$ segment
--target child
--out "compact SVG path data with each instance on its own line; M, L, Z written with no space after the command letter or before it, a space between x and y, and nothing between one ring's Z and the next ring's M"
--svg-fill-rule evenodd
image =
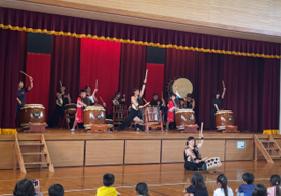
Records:
M257 184L254 189L252 195L253 196L267 196L267 191L266 187L262 184Z
M195 172L192 177L191 182L192 185L191 185L187 188L183 190L183 193L185 193L185 196L192 196L190 195L197 196L208 196L208 192L205 185L202 174Z
M148 187L146 183L142 182L140 184L139 182L136 186L136 190L135 188L137 194L139 195L137 196L149 196L148 191Z
M117 190L113 187L111 186L113 185L115 180L115 176L113 174L109 173L108 173L103 176L103 182L104 186L100 187L97 191L97 196L120 196L121 194L117 192Z
M217 185L218 187L214 192L213 196L233 196L233 192L232 189L227 186L228 182L228 181L225 175L224 174L220 174L217 178Z
M278 175L272 175L270 179L270 183L272 187L269 187L267 190L268 196L281 196L280 184L281 180L280 176Z
M168 103L168 114L166 127L166 131L168 131L169 125L170 122L174 122L175 110L178 110L177 105L175 102L176 96L175 94L172 94L170 98L170 101Z
M185 108L184 99L180 98L179 101L179 108L181 109Z
M255 187L254 183L253 185L254 179L254 175L250 173L244 173L242 176L243 182L244 183L240 185L238 189L235 190L235 191L237 194L238 195L251 196Z
M85 100L86 96L86 91L84 90L80 90L79 96L77 100L77 109L75 119L75 121L71 130L73 132L75 131L75 127L77 124L78 123L83 123L83 107L84 107L88 106L84 103L83 104L83 100Z

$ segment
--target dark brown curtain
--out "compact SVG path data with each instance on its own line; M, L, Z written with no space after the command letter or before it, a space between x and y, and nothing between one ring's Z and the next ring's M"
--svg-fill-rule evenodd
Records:
M226 54L229 54L225 51L231 52L235 51L239 55L237 52L241 52L247 55L247 53L271 55L274 55L274 58L280 57L280 44L267 42L255 41L233 38L185 32L163 29L131 25L109 22L78 18L66 16L51 14L5 8L0 8L0 24L2 24L9 28L8 24L14 27L23 27L37 29L60 32L64 32L66 36L69 33L73 33L84 36L87 35L102 37L108 40L118 39L127 40L140 41L148 43L153 46L166 45L186 46L190 47L197 48L197 51L202 51L202 49L209 49L204 52L214 52L214 50L220 50Z
M131 103L130 98L133 94L133 89L134 87L141 88L142 86L145 75L146 69L146 46L131 44L122 44L121 47L121 59L120 66L119 87L119 91L123 94L127 95L126 102L127 106Z
M1 45L0 50L0 105L0 128L15 128L16 103L18 81L19 73L20 55L21 49L20 51L21 45L21 32L17 31L6 30L0 29L0 41ZM1 135L1 130L0 133Z
M59 81L66 85L66 92L71 94L70 95L73 103L76 103L77 98L79 94L80 68L80 39L72 37L64 36L54 36L53 41L51 57L50 82L49 93L49 114L51 115L55 108L56 97L56 93L59 92L60 85Z

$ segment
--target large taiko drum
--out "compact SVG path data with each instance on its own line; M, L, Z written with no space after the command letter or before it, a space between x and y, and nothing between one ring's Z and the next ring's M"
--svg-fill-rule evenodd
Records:
M176 93L176 88L177 86L178 93L182 98L186 97L188 93L192 94L194 89L194 87L192 81L185 77L177 77L175 78L170 80L167 85L167 89L169 94L174 93Z
M45 109L43 105L39 104L25 104L20 110L20 126L25 127L29 127L29 122L34 123L45 123Z
M175 111L176 115L176 127L179 129L184 129L184 125L195 125L195 112L191 109L180 109Z
M106 121L106 111L102 106L98 105L93 105L95 106L89 106L84 109L84 126L86 129L90 129L92 124L100 125L104 125Z
M226 125L230 125L234 126L234 121L233 112L230 110L221 110L216 113L216 125L218 130L224 130Z

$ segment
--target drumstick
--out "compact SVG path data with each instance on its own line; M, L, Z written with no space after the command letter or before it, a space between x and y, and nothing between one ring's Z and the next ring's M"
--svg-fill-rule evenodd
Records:
M60 87L62 87L62 83L60 79L59 83L60 81Z
M163 100L163 90L161 93L161 94Z
M102 101L104 103L105 103L102 98L100 95L101 102Z
M225 88L225 84L223 80L222 82L223 88Z
M203 130L203 121L201 124L201 129L200 133L202 136Z
M201 161L205 161L209 158L208 157L204 157L206 158L201 159Z
M145 107L151 103L149 102L148 102L142 107Z
M147 79L148 69L146 69L146 72L145 79Z
M28 77L32 77L30 76L29 75L22 71L19 72L21 73Z
M145 102L146 103L148 102L143 98L143 99Z
M98 88L98 78L97 80L97 90Z
M97 80L95 80L95 89L97 89Z

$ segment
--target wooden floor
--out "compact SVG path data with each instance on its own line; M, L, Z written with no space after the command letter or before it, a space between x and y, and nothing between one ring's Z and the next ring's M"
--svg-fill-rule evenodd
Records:
M49 173L45 168L41 172L36 169L28 170L27 175L23 174L18 171L8 170L0 170L0 195L6 194L11 195L12 192L17 181L23 178L35 179L39 179L41 184L41 190L44 196L47 196L47 191L49 186L55 183L59 183L63 185L66 192L65 196L88 195L95 195L98 187L102 186L102 175L108 172L115 174L116 180L114 185L123 196L130 196L135 195L133 186L142 181L146 182L149 186L149 194L152 196L170 195L168 196L183 196L182 190L190 184L190 179L193 173L192 171L183 171L183 164L158 164L156 165L134 165L114 166L92 167L60 168L55 168L55 173ZM222 167L217 171L224 173L228 178L229 182L229 186L233 189L237 188L242 182L241 177L244 172L250 172L254 174L255 178L255 183L262 183L269 187L269 179L272 174L281 174L281 162L275 162L275 164L269 164L263 161L256 162L250 161L240 162L224 162ZM216 179L217 175L202 173L206 182L209 195L213 194L214 189L216 189Z

